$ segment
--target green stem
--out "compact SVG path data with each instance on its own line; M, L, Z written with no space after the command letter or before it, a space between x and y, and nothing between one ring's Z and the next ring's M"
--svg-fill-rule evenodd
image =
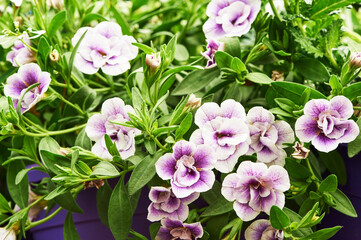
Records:
M38 51L38 50L34 48L27 44L24 40L20 38L19 40L27 47L32 50L32 51L37 53Z
M343 32L343 35L347 37L348 37L356 42L361 43L361 36L357 33L351 30L347 30Z
M353 109L356 110L361 110L361 106L354 106Z
M281 17L274 4L273 0L269 0L269 2L271 6L272 10L274 14L279 20L280 21L282 21Z
M168 152L167 148L164 147L154 135L148 132L148 133L150 136L155 142L158 146L158 147L167 152Z
M54 79L53 78L51 84L54 86L65 88L69 88L72 92L74 92L78 90L74 88L70 83L68 84L60 83L58 82Z
M50 86L49 88L53 94L54 94L61 100L65 103L72 107L76 110L77 110L79 114L83 115L86 113L77 105L75 105L66 99L60 94L52 88Z
M57 214L64 208L60 207L58 209L53 212L53 213L46 217L38 221L30 223L25 229L26 231L32 228L42 224L48 221L57 215Z
M35 133L29 132L24 128L20 126L18 126L21 131L22 131L24 135L26 135L34 137L42 137L55 135L59 135L68 133L73 132L80 129L84 128L86 125L87 124L83 124L72 128L62 130L54 131L50 131L43 133Z

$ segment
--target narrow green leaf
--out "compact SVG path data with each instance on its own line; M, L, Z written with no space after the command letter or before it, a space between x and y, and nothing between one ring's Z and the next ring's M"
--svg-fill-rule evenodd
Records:
M333 151L328 153L319 152L319 157L330 172L336 174L338 180L341 185L345 185L347 181L347 174L346 169L343 158L342 157L337 151Z
M97 199L97 209L99 217L101 221L105 226L109 227L108 219L108 215L109 203L112 192L112 190L107 180L106 182L106 179L104 185L97 190L96 201Z
M335 200L336 204L333 208L342 213L351 217L356 217L358 216L351 202L348 198L343 192L338 189L336 191L329 193L333 198Z
M14 202L22 209L24 209L27 205L28 207L28 198L29 192L28 179L27 175L23 177L23 178L18 184L14 183L17 181L16 180L17 173L24 169L25 169L25 164L21 161L12 161L14 162L10 162L7 166L6 181L9 193Z
M101 162L97 164L93 172L92 173L93 176L117 176L119 175L119 171L117 169L112 163L105 161L101 161Z
M193 116L191 112L190 111L182 121L179 127L176 131L175 136L176 141L182 138L184 134L188 131L192 124Z
M144 44L138 43L132 43L132 45L136 46L140 49L147 54L150 54L155 53L155 50L154 50L150 47Z
M48 36L51 37L55 34L58 29L65 23L66 19L66 12L65 10L56 14L52 19L48 27Z
M325 240L329 239L337 233L342 227L340 226L336 226L332 228L328 228L322 229L311 234L307 236L300 239L301 240Z
M355 140L347 144L348 157L349 156L351 158L357 155L361 150L361 130L358 136L357 136ZM361 118L359 118L356 122L359 128L360 130L361 128Z
M273 80L263 73L257 72L251 72L253 73L249 73L244 77L247 79L252 82L260 84L270 84L274 81Z
M64 240L80 240L80 238L75 227L73 220L72 214L73 213L69 212L68 213L66 216L64 224L63 233Z

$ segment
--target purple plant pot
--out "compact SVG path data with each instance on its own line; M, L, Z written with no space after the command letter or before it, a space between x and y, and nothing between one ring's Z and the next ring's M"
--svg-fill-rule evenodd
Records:
M359 217L361 213L361 173L361 153L352 158L348 158L347 153L347 146L340 146L338 149L344 160L346 168L347 174L347 184L344 186L339 186L340 190L345 193L352 203ZM330 213L326 215L322 221L321 228L333 227L339 225L344 226L332 239L338 240L351 239L361 239L361 217L356 218L350 217L339 212L331 208Z
M84 214L73 213L73 217L74 223L81 239L88 240L97 240L101 239L108 240L113 240L114 238L109 228L102 224L98 216L96 201L96 188L91 188L84 191L80 192L77 198L77 202L83 210ZM30 239L35 240L63 240L63 227L67 211L63 210L52 219L30 230ZM147 219L147 209L150 203L148 196L148 190L143 188L136 211L133 217L133 224L132 229L149 238L149 227L151 223ZM47 175L41 172L33 170L29 172L29 182L39 182L43 177L47 177ZM42 219L45 215L45 211L44 210L36 220Z

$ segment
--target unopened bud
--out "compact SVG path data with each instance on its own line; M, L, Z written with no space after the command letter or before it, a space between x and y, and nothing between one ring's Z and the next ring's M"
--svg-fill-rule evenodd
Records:
M319 216L314 215L311 220L313 222L318 220L319 218Z
M59 154L64 156L68 156L67 155L72 153L74 151L72 149L68 148L60 148L58 151Z
M59 52L55 49L50 53L49 57L52 62L56 62L59 61Z
M352 52L349 58L351 68L352 67L361 68L361 53Z
M189 110L194 110L200 107L201 105L202 99L200 98L198 98L192 93L189 98L187 103L185 107L191 109Z
M47 0L47 5L50 7L52 7L58 10L61 10L62 9L64 5L64 1L62 0Z
M308 157L310 150L305 147L304 148L304 143L302 143L296 142L294 146L293 147L295 151L292 155L293 158L298 159L306 159Z
M147 54L146 57L146 64L151 71L155 71L160 65L161 61L160 53L158 52L159 53Z
M99 179L97 180L84 182L83 185L84 183L84 190L88 188L96 187L98 189L103 186L105 182L103 181L105 180Z
M16 233L14 229L12 228L7 229L5 228L0 228L0 239L3 240L14 240L18 239L16 237Z
M277 81L284 81L284 73L282 72L276 71L272 71L272 80Z

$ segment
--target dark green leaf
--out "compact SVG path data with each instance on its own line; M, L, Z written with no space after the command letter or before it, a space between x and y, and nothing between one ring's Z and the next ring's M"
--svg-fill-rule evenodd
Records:
M232 63L233 57L229 54L225 52L221 51L217 51L215 54L214 58L217 64L218 68L230 68Z
M204 217L214 216L223 214L229 212L233 210L233 203L228 201L224 197L220 197L213 203L203 212L201 216Z
M138 43L132 43L132 45L136 46L140 49L147 54L150 54L155 53L155 50L154 50L150 47L144 44Z
M64 240L80 240L80 238L75 227L73 220L72 214L73 213L69 212L68 213L66 216L64 224L63 233Z
M345 7L354 3L359 2L359 0L316 0L318 1L313 1L312 10L311 12L312 14L311 18L314 19L325 17L326 15L335 10Z
M344 88L343 91L343 95L351 100L353 100L359 96L360 96L361 88L361 82L357 82L359 83L355 83L349 86Z
M130 178L128 185L129 194L132 195L134 194L149 182L154 176L156 172L155 165L160 156L160 153L158 153L153 156L149 155L142 160L135 168Z
M107 149L112 156L120 156L120 154L115 144L111 139L109 135L105 134L107 135L104 136Z
M0 195L0 213L5 213L12 212L12 210L9 203L5 197L1 194ZM1 223L1 218L0 221Z
M338 180L341 185L345 185L347 181L347 174L346 169L343 158L342 157L337 151L333 151L328 153L319 152L319 157L322 161L328 170L336 175Z
M188 131L192 124L193 116L191 112L189 112L185 117L181 123L179 127L176 131L175 135L175 139L176 141L182 138L184 134Z
M25 169L25 164L21 161L13 161L8 164L7 168L6 181L8 189L9 192L11 197L18 206L22 209L23 209L28 206L28 200L29 192L28 179L27 175L17 184L15 183L17 174L22 170Z
M52 19L48 27L48 36L51 37L55 34L58 29L65 23L66 19L66 12L65 10L56 14Z
M285 168L286 168L290 176L297 179L306 179L312 175L309 170L309 169L302 165L298 163L295 159L287 158L286 159L286 164Z
M131 228L132 222L132 207L127 193L124 185L122 181L119 181L112 193L111 197L109 202L108 217L109 226L116 240L124 240L128 238L128 235Z
M93 172L92 171L92 176L114 176L114 177L119 175L119 171L117 169L112 163L105 161L100 161L96 166Z
M116 21L121 27L122 29L122 33L125 35L131 35L131 33L129 25L126 19L123 14L119 13L116 8L112 5L111 5L110 9L113 14Z
M85 128L81 130L77 136L75 141L75 145L87 150L91 150L92 146L92 142L85 132Z
M295 66L298 70L299 73L304 76L307 80L311 80L315 82L326 82L330 79L329 73L324 65L319 61L313 58L304 58L306 59L301 59L296 62L295 61Z
M348 152L348 156L351 158L357 155L361 150L361 130L358 136L357 136L355 140L349 143L348 142L347 148ZM356 122L359 128L360 130L361 128L361 118L359 118Z
M244 77L247 79L252 82L254 82L260 84L270 84L274 81L273 80L263 73L257 72L251 72L253 73L249 73Z
M271 207L270 214L270 221L272 226L276 229L282 230L283 229L290 225L290 219L286 213L281 210L278 206L274 205Z
M105 179L105 184L97 190L97 196L96 194L97 204L97 209L99 217L102 222L105 226L109 227L108 218L108 214L109 202L112 192L112 190L108 182Z
M341 226L336 226L332 228L326 228L313 233L307 236L300 239L301 240L324 240L329 239L337 233L341 228Z
M53 153L45 150L40 150L40 154L42 157L43 164L45 165L47 169L51 171L52 173L59 174L63 173L56 165L68 167L70 168L71 164L71 160L68 158L62 155L56 154Z
M343 192L338 189L334 192L331 192L330 195L332 195L333 199L335 200L336 204L333 208L340 212L344 214L352 217L356 217L358 216L351 202Z
M54 200L58 205L72 212L83 213L82 209L79 206L76 202L74 198L70 192L69 191L55 197ZM56 186L49 178L47 186L48 187L48 191L51 192L56 189Z
M337 176L333 174L332 174L327 177L327 178L322 181L319 187L319 191L322 192L332 192L336 191L337 187Z
M41 56L44 63L46 62L51 50L50 46L48 42L44 36L41 36L41 37L38 44L38 54Z

